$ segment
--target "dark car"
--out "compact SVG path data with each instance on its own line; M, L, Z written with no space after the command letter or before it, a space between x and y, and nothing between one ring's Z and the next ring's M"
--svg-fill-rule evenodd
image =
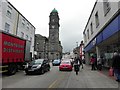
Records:
M48 60L41 59L38 59L34 60L29 63L27 63L26 67L25 65L25 70L26 74L33 74L31 73L36 74L43 74L48 71L50 71L50 65L48 61Z
M59 59L55 59L54 61L53 59L52 65L55 66L59 66L61 62L61 60Z

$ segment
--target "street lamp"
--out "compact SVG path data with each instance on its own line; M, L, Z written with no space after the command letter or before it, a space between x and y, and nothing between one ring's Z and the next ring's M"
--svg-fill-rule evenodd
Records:
M39 56L38 57L39 48L39 43L37 43L36 52L37 50L37 59Z
M46 41L44 41L44 58L45 60L45 56L46 46Z
M77 48L78 46L78 42L76 42Z

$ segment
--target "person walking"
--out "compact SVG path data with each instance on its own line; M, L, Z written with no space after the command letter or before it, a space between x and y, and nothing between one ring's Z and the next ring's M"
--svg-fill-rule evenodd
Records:
M103 57L99 57L97 60L97 69L101 71L102 69L102 63Z
M95 59L93 55L90 60L91 66L91 70L96 70L95 67Z
M115 75L116 77L116 81L120 82L120 55L116 52L115 52L112 59L113 59L112 67Z

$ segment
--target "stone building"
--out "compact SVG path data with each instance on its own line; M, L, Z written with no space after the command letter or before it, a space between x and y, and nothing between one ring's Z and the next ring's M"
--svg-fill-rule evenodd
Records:
M35 52L36 50L35 58L48 58L48 38L46 38L46 37L39 34L35 34Z
M35 49L37 53L36 52L36 57L39 58L48 58L50 60L59 59L57 58L62 58L62 49L61 42L59 40L59 29L60 25L59 24L59 20L58 11L55 9L54 8L50 14L49 19L49 37L47 38L38 34L35 35Z

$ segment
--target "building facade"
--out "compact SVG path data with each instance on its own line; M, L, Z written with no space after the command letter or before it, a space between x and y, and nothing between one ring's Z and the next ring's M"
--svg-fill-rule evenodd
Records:
M35 52L36 50L35 58L43 58L47 59L48 57L48 45L49 47L48 42L48 38L46 38L46 37L39 34L35 34Z
M5 0L0 0L0 30L2 30L8 33L10 33L14 35L18 36L27 40L30 40L31 42L31 46L30 51L33 58L34 54L34 43L35 27L19 12L9 1Z
M119 51L120 49L120 0L115 0L113 3L113 0L97 0L95 3L94 7L92 11L86 26L83 33L84 37L84 42L85 48L84 46L85 52L85 58L87 63L89 63L89 58L90 60L91 55L96 55L94 56L98 57L102 56L104 59L104 66L108 67L112 66L111 65L113 54L115 51Z

